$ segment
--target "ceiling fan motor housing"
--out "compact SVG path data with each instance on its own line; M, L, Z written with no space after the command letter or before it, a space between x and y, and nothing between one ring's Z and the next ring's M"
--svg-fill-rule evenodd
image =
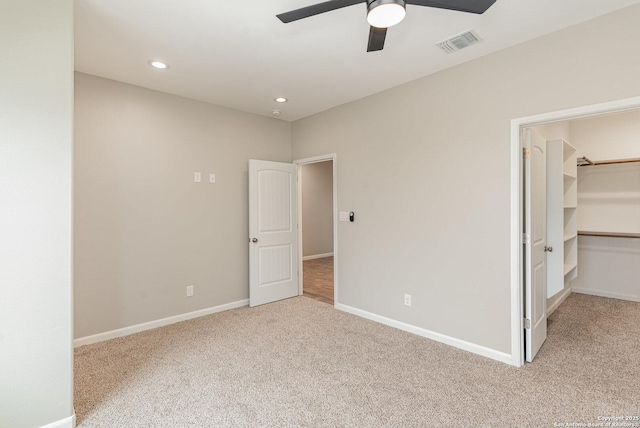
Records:
M405 0L367 0L367 20L372 27L381 28L387 28L396 25L404 19L406 12Z
M368 0L366 1L367 5L367 10L368 12L375 8L384 4L388 4L390 3L397 4L403 7L404 8L406 8L405 1L403 0Z

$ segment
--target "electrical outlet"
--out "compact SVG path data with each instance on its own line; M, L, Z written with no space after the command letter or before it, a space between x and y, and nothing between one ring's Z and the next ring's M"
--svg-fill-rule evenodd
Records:
M404 305L410 307L412 306L412 296L408 294L404 294Z
M190 285L186 287L186 293L187 297L192 297L194 293L194 286L192 285Z
M199 172L194 172L194 182L196 183L200 183L201 181L201 173Z

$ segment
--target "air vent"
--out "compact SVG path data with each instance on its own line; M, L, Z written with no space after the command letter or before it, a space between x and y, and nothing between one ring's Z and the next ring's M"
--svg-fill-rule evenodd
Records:
M482 41L482 39L474 30L470 30L463 33L454 36L437 44L443 51L449 54L467 47Z

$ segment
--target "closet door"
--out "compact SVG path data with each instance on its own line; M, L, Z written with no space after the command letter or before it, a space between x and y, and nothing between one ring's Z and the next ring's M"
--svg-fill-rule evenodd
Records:
M547 329L546 306L547 299L546 284L547 279L546 248L546 140L530 129L525 129L525 149L529 151L524 160L525 202L525 233L529 236L525 245L525 343L526 361L531 362L547 338Z

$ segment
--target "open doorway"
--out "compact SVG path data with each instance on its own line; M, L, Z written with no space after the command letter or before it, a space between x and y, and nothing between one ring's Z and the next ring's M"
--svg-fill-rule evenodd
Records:
M639 217L628 210L640 210L640 188L637 135L625 144L619 144L621 135L594 138L596 129L601 130L606 122L622 123L632 117L637 127L640 98L635 98L512 120L512 253L512 352L514 365L521 367L527 354L528 341L534 322L527 313L527 305L536 300L534 282L529 272L535 260L527 258L527 249L534 246L530 228L527 224L527 217L532 218L531 203L527 207L527 168L533 169L529 159L533 158L531 133L535 132L548 142L556 142L561 151L558 166L559 212L558 243L548 239L542 245L548 257L561 257L560 285L553 296L541 292L537 297L544 305L543 313L545 326L548 317L572 292L637 301L624 287L632 287L637 293L637 283L628 272L636 267L640 249L637 238L640 231ZM584 156L602 164L616 158L610 166L582 169L575 166ZM620 269L620 265L632 259L628 269ZM593 257L598 251L610 258L617 257L615 262L601 255ZM628 190L630 181L636 185L634 193ZM620 258L621 251L612 251L612 247L624 249L624 256ZM622 291L606 289L618 285ZM542 145L551 154L552 146ZM629 166L628 160L634 160L634 166ZM617 211L625 215L616 217ZM629 181L628 176L637 177ZM589 237L595 232L597 237ZM607 232L605 238L601 232ZM598 264L599 260L608 260Z
M335 305L337 295L335 283L336 261L336 211L335 154L308 159L299 160L295 162L298 166L299 235L300 267L300 294L331 305Z

